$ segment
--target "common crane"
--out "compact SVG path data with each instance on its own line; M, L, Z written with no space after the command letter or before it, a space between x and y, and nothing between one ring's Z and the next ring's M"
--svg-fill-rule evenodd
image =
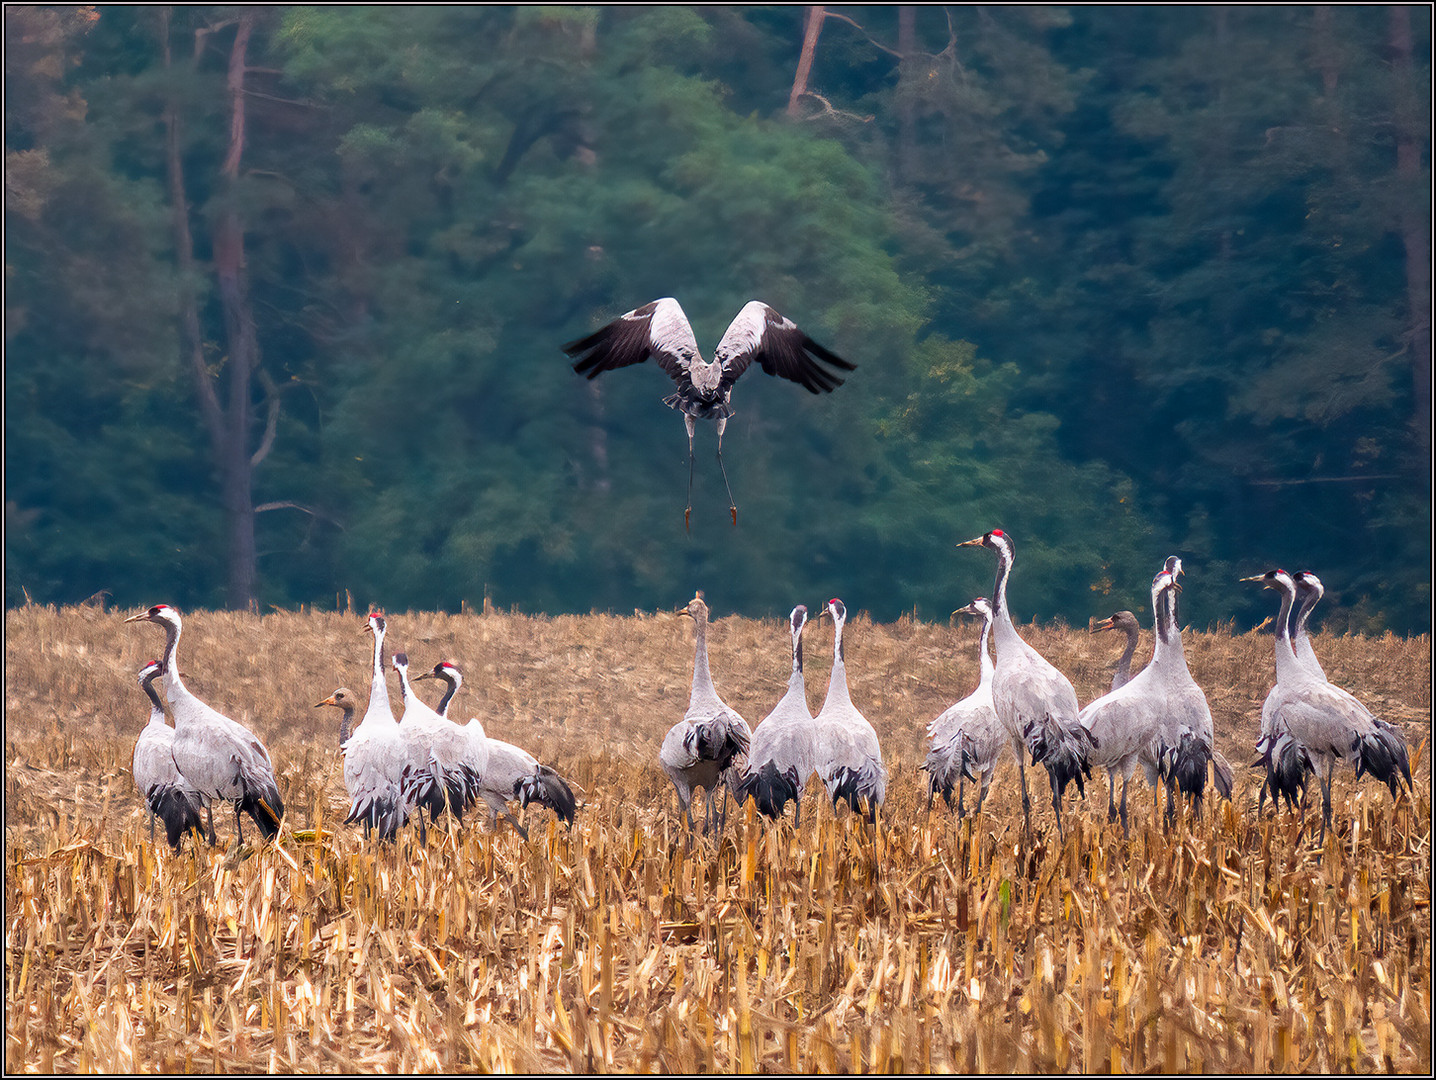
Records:
M165 690L176 725L172 753L175 766L199 794L206 809L209 843L216 843L212 817L212 802L218 798L234 806L239 843L243 843L240 811L248 812L266 839L277 836L284 810L269 754L256 734L202 702L185 687L178 668L177 649L182 629L181 614L169 604L158 604L129 618L126 622L150 621L165 628L166 644L162 663Z
M728 419L734 415L730 402L733 384L756 361L766 373L794 381L815 394L831 391L845 381L823 367L822 363L850 372L856 367L815 342L788 319L760 300L747 302L719 341L712 361L703 360L690 324L677 300L667 296L630 311L588 335L562 347L575 361L572 368L592 380L603 372L643 362L651 356L678 387L675 393L663 399L665 404L683 413L689 444L689 479L684 528L690 521L695 421L713 419L717 424L718 460L728 492L733 525L737 524L737 510L722 460L722 438Z
M993 683L994 706L1018 754L1025 832L1030 837L1030 803L1022 761L1023 747L1030 753L1034 765L1040 762L1047 769L1060 834L1062 830L1060 798L1071 781L1085 794L1083 778L1091 776L1088 756L1094 744L1093 736L1079 723L1076 693L1069 680L1021 638L1011 620L1006 597L1007 582L1015 559L1015 544L1001 529L995 529L956 546L985 546L997 554L998 564L994 588L994 642L996 661Z
M203 826L200 818L201 800L199 794L180 773L173 760L174 731L165 721L163 706L152 684L164 669L161 661L151 660L138 673L138 683L151 702L149 718L136 743L132 760L132 776L146 803L152 845L155 836L154 820L157 815L164 821L167 839L172 849L178 851L184 834L192 830L201 831Z

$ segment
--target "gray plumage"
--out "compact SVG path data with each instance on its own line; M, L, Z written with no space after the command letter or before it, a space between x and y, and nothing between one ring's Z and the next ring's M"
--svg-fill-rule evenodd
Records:
M200 796L206 809L210 843L215 843L211 805L216 798L228 802L234 807L238 838L242 844L241 811L249 814L266 838L277 836L284 811L271 760L264 745L253 732L202 702L185 687L178 669L177 648L183 625L179 612L168 604L159 604L126 620L130 622L152 621L166 630L163 676L166 694L176 725L172 752L175 765Z
M867 816L874 822L885 797L887 774L875 729L852 702L847 682L843 643L846 610L841 600L834 598L828 601L824 614L834 620L834 661L824 702L813 723L816 772L836 805L846 800L854 812L861 812L865 803Z
M1331 784L1337 760L1352 759L1358 777L1368 772L1387 785L1395 798L1399 791L1399 780L1404 779L1410 789L1409 761L1403 736L1392 726L1376 719L1352 694L1328 682L1298 657L1290 637L1290 616L1297 589L1291 576L1279 569L1243 581L1263 581L1264 587L1277 589L1281 595L1275 651L1277 681L1264 704L1259 763L1268 763L1268 786L1280 795L1279 778L1273 775L1273 767L1282 765L1273 755L1284 734L1304 750L1321 785L1323 798L1323 823L1320 841L1331 824Z
M388 695L383 653L386 620L381 612L373 611L366 618L364 631L373 637L370 695L366 711L357 728L352 728L350 721L355 705L352 693L348 693L340 700L341 691L314 706L337 706L345 711L345 719L341 731L345 783L351 802L345 824L360 823L366 834L377 833L381 840L394 841L399 828L408 821L409 809L402 792L402 780L408 755Z
M1126 644L1115 669L1110 688L1115 691L1131 680L1131 662L1139 641L1139 625L1136 617L1130 610L1120 610L1091 628L1092 633L1114 630L1121 630L1126 638Z
M675 383L678 391L664 399L664 404L683 413L689 444L689 504L685 512L686 524L691 507L694 420L716 420L719 462L722 469L722 438L728 419L734 414L729 401L734 383L755 361L766 373L796 382L815 394L831 391L844 382L821 365L852 371L855 366L813 341L789 320L760 300L746 303L720 340L711 363L701 356L694 333L679 303L669 296L630 311L588 335L562 347L574 359L573 369L591 380L603 372L637 364L651 357ZM738 514L729 488L730 509L735 525Z
M957 805L959 817L964 815L963 799L966 780L980 781L976 810L980 812L999 760L1012 744L993 704L992 685L994 666L987 650L993 616L991 603L980 596L955 613L978 615L983 619L979 644L979 684L971 694L948 708L928 724L929 749L922 768L929 773L929 810L936 794L940 793L951 807L953 787L958 791Z
M996 664L993 680L994 707L1018 755L1025 830L1030 836L1030 803L1022 760L1023 749L1047 769L1058 826L1061 834L1061 799L1067 785L1073 782L1085 794L1083 779L1090 776L1089 754L1095 745L1092 735L1078 721L1077 696L1069 680L1024 641L1017 632L1008 610L1006 587L1015 558L1015 544L999 528L957 546L984 546L997 553L998 565L993 597Z
M168 844L177 852L185 832L204 828L200 815L201 801L199 794L180 773L173 760L174 730L166 723L163 707L152 683L162 673L163 665L158 661L151 661L138 673L138 683L151 702L149 721L137 740L132 759L132 776L146 803L152 844L154 839L154 820L157 815L164 822Z
M741 779L752 737L751 730L745 721L718 696L712 680L707 653L708 609L700 593L677 613L693 619L695 630L694 665L689 705L684 717L667 732L660 749L659 762L674 785L690 830L694 829L691 811L692 793L700 787L705 788L708 815L704 831L714 828L715 790L720 781L730 786Z
M436 821L440 813L447 813L460 823L464 813L477 797L480 775L475 766L474 745L468 734L433 710L414 693L408 678L408 656L401 652L393 656L391 664L399 676L404 713L398 730L406 749L405 770L401 781L404 801L421 815L427 808L430 821ZM421 843L426 838L421 826Z
M1170 575L1172 586L1164 592L1157 614L1159 631L1168 646L1160 673L1166 704L1161 734L1162 774L1168 785L1168 819L1174 816L1173 786L1191 798L1199 814L1201 807L1210 764L1214 765L1218 793L1230 799L1232 787L1231 768L1215 747L1214 725L1204 693L1192 677L1185 659L1178 613L1178 599L1181 589L1176 579L1184 573L1179 557L1169 556L1163 571Z
M508 808L509 801L518 800L522 808L534 803L550 808L565 824L572 825L576 809L576 800L567 782L552 768L541 764L529 753L516 745L488 736L478 718L472 718L461 729L471 740L471 761L477 761L481 743L483 764L478 776L477 796L490 808L492 826L496 829L501 816L527 841L529 833ZM418 679L435 678L447 683L447 690L435 711L446 720L451 701L462 683L461 670L451 661L442 661Z
M1150 787L1157 791L1161 751L1161 730L1166 708L1166 697L1160 661L1165 659L1169 646L1160 628L1163 596L1175 586L1171 574L1164 569L1154 577L1151 587L1151 601L1155 626L1153 659L1136 676L1085 706L1079 714L1080 723L1093 734L1095 745L1090 758L1093 766L1107 769L1109 782L1109 822L1120 816L1125 834L1129 831L1127 804L1128 786L1138 764L1142 764ZM1122 792L1119 812L1115 798L1117 776L1122 778Z
M752 796L759 811L772 819L781 816L788 800L795 802L795 826L799 821L802 795L809 778L815 770L814 719L808 709L803 671L802 634L808 619L808 609L800 603L791 610L789 624L792 660L792 669L786 692L773 709L754 729L745 770L733 791L740 802Z

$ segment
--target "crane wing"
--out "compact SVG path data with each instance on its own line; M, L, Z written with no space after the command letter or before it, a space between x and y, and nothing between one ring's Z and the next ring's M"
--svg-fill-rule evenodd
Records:
M603 372L643 362L651 356L682 389L688 382L691 365L699 358L697 343L690 325L680 305L674 298L661 298L623 315L591 334L563 346L563 350L574 359L574 371L593 379Z
M822 366L819 361L843 370L855 370L855 366L813 341L792 322L762 301L750 301L743 308L726 331L715 352L715 360L722 368L722 386L726 391L755 360L766 373L796 382L815 394L833 390L845 381Z

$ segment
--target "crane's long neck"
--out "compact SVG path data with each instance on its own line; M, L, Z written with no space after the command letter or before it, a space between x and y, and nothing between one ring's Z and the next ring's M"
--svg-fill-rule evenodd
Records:
M163 674L165 690L173 708L174 704L179 701L196 700L184 685L180 675L177 659L177 649L182 629L180 622L165 620L164 624L167 636L163 659ZM184 710L175 712L176 725L181 722L181 714Z
M450 703L455 695L459 685L458 681L446 674L441 676L447 682L447 689L435 710L441 717L447 717L447 711Z
M1276 626L1275 659L1277 680L1298 676L1300 669L1290 635L1289 620L1294 598L1294 590L1288 583L1278 582L1283 596Z
M1175 585L1169 585L1164 592L1162 607L1163 611L1162 620L1165 631L1164 642L1167 654L1167 663L1185 667L1185 662L1183 646L1177 611L1177 594Z
M834 660L823 708L825 712L830 705L847 704L851 703L846 676L843 643L843 633L845 618L835 618Z
M365 721L387 719L392 723L396 722L388 696L386 678L383 663L383 647L384 631L380 629L373 629L374 641L373 668L371 683L371 693L368 707L365 716Z
M792 670L788 686L791 692L795 688L801 692L805 689L803 666L802 643L802 626L800 625L792 636L793 641L792 650Z
M707 647L707 631L708 625L706 615L701 613L694 617L695 631L695 643L693 676L691 692L691 701L702 697L717 697L713 684L709 666Z
M1322 597L1322 592L1312 588L1308 585L1303 593L1300 604L1294 614L1293 620L1294 624L1292 645L1295 653L1313 673L1325 679L1325 674L1315 653L1307 632L1307 622L1313 609Z
M164 713L162 704L158 695L153 686L153 675L140 682L141 687L151 701L151 708L149 720L150 724L164 724Z
M342 717L340 727L340 735L339 740L341 748L348 740L353 728L352 722L354 711L353 705L347 703L341 706L342 712Z
M988 648L989 638L993 623L992 614L985 614L980 637L980 679L979 686L989 683L993 677L995 666L989 654Z
M1119 659L1117 667L1117 675L1125 682L1130 675L1130 668L1132 660L1139 642L1139 630L1135 624L1126 627L1127 642L1124 650Z
M993 593L993 602L994 612L993 621L995 650L1000 657L1005 648L1016 646L1020 649L1022 641L1016 630L1009 612L1006 589L1013 561L1004 547L999 546L995 548L998 561Z

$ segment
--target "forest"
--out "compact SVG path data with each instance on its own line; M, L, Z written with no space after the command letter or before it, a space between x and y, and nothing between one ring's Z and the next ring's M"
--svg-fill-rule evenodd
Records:
M1431 629L1430 9L1423 6L1141 7L318 7L7 6L5 10L5 601L256 609L366 605L454 612L487 604L531 614L674 608L701 587L718 614L770 615L840 594L854 611L935 619L991 588L991 563L953 545L1001 526L1018 544L1010 602L1020 622L1143 610L1149 579L1169 553L1186 563L1185 621L1255 626L1271 605L1237 578L1281 565L1322 575L1327 629L1418 634ZM730 524L711 424L699 424L691 532L683 524L688 448L666 376L651 362L589 382L574 373L561 346L663 295L680 300L706 355L746 300L763 299L857 369L825 396L753 370L737 390L723 458L742 516Z

